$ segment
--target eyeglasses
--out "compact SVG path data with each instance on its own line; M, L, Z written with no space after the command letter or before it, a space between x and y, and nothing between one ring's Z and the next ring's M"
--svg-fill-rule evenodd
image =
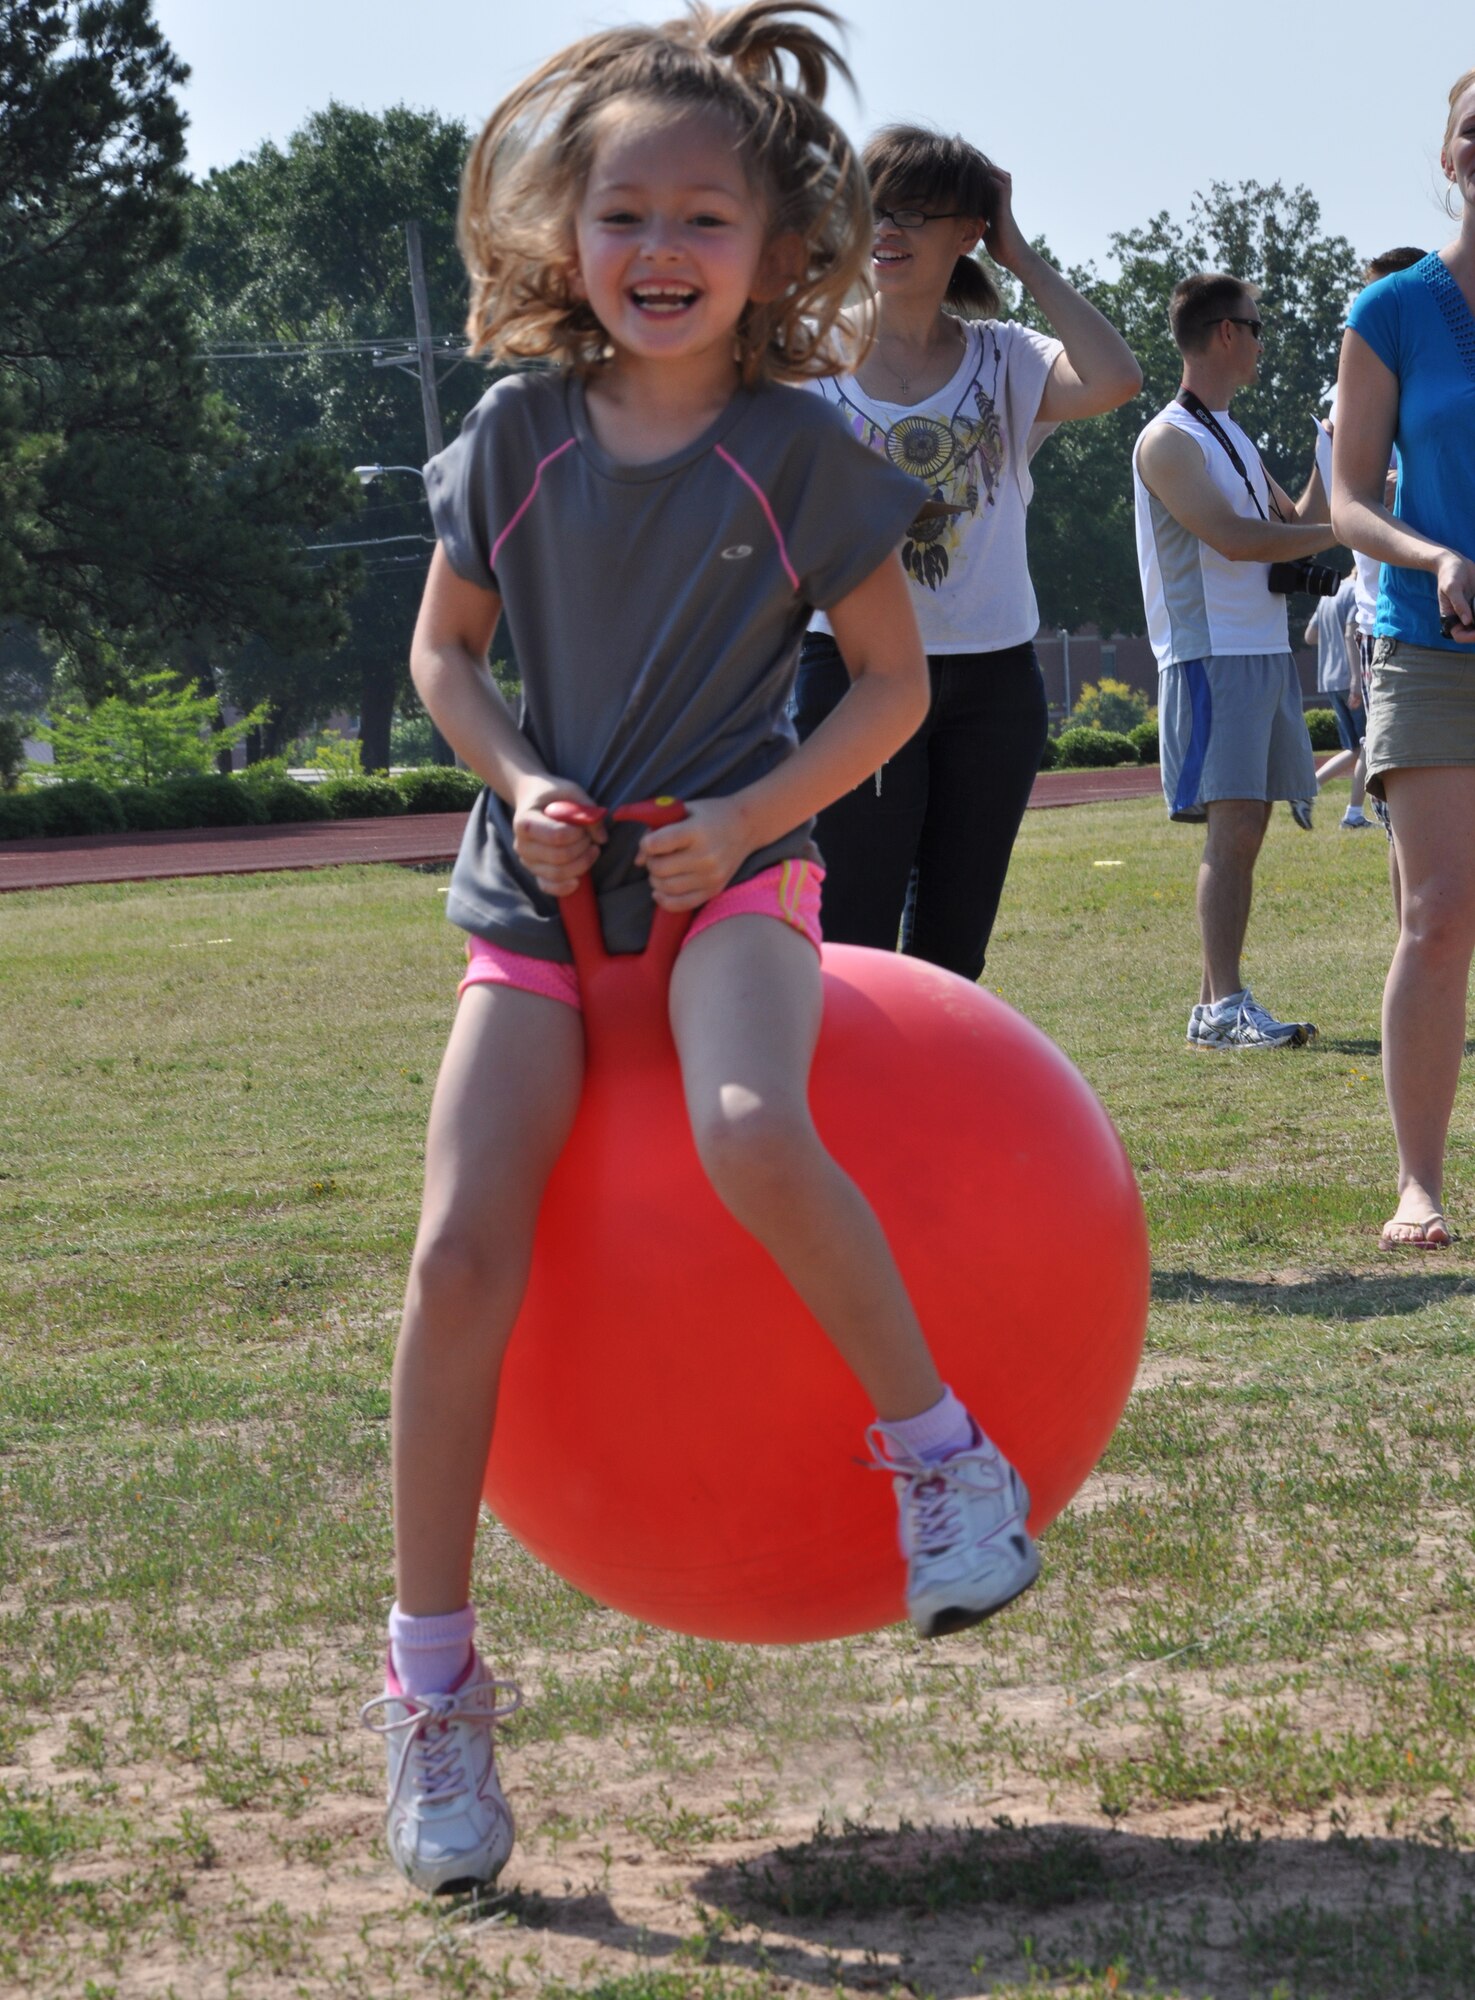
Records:
M1256 341L1263 342L1263 322L1258 319L1226 315L1214 323L1229 323L1245 327L1249 330Z
M953 219L973 219L964 216L963 212L947 212L933 215L910 207L893 210L875 209L875 218L878 222L888 221L901 230L914 232L934 220Z

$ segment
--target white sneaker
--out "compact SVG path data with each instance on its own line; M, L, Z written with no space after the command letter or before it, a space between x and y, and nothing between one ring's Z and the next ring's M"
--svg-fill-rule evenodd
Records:
M1203 1039L1205 1017L1210 1009L1205 1003L1195 1003L1191 1010L1186 1031L1186 1044L1191 1049L1198 1049L1205 1046Z
M899 1509L899 1541L908 1563L907 1612L922 1637L938 1637L970 1627L1006 1607L1034 1583L1041 1567L1038 1551L1026 1528L1030 1497L1019 1474L974 1424L975 1443L939 1462L924 1462L907 1456L879 1423L867 1432L875 1467L891 1472Z
M1278 1020L1257 1002L1247 987L1241 999L1238 1047L1266 1046L1283 1047L1298 1047L1307 1045L1316 1038L1318 1031L1315 1024L1307 1021L1290 1022Z
M1199 1027L1199 1047L1207 1049L1231 1048L1246 1049L1264 1049L1304 1046L1314 1039L1318 1031L1312 1022L1280 1022L1258 1003L1247 987L1243 992L1205 1008Z
M364 1705L360 1717L366 1727L384 1737L388 1762L386 1845L396 1868L413 1886L428 1893L451 1893L491 1883L508 1860L514 1843L514 1821L495 1772L492 1726L521 1707L522 1693L510 1683L494 1681L475 1652L459 1685L448 1693L416 1696L404 1693L389 1666L387 1693ZM499 1691L511 1698L499 1704Z

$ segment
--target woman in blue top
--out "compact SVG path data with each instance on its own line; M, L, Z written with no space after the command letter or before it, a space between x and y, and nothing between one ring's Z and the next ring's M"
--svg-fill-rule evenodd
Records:
M1334 453L1333 522L1342 541L1382 562L1366 735L1368 789L1388 800L1403 891L1402 926L1384 994L1383 1072L1399 1155L1398 1204L1380 1239L1385 1247L1446 1245L1452 1237L1441 1208L1444 1150L1464 1046L1468 976L1475 945L1475 617L1475 73L1472 68L1453 85L1441 157L1460 231L1443 250L1363 291L1352 307L1342 350ZM1384 475L1393 444L1401 466L1392 510L1383 503Z

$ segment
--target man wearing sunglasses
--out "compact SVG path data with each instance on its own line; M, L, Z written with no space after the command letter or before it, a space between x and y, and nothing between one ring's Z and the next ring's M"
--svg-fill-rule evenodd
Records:
M1317 1032L1311 1022L1278 1020L1257 1002L1242 978L1241 961L1256 864L1274 800L1303 801L1315 797L1315 771L1290 639L1285 595L1272 588L1271 565L1301 560L1334 545L1325 494L1315 477L1295 503L1266 472L1254 443L1228 413L1231 399L1256 380L1264 337L1256 288L1231 276L1201 272L1182 280L1171 298L1170 325L1184 363L1180 395L1144 428L1132 457L1138 550L1149 633L1159 665L1162 780L1172 819L1208 824L1196 891L1203 964L1200 991L1188 1020L1187 1043L1195 1049L1266 1049L1305 1045Z

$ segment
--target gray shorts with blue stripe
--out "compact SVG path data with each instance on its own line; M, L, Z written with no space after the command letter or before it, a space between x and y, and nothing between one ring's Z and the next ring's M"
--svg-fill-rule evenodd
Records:
M1314 798L1317 779L1294 656L1288 653L1222 656L1171 665L1160 670L1159 725L1162 783L1171 819L1202 823L1208 804L1224 799L1291 800Z

